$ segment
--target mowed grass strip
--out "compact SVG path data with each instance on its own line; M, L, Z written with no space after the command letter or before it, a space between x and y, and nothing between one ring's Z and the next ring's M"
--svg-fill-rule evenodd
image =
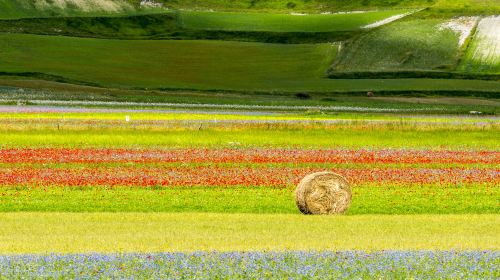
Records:
M204 251L311 250L438 250L498 250L500 246L500 239L497 233L500 231L500 215L428 215L400 216L396 215L330 216L227 214L106 213L27 213L0 213L0 253L5 254L29 253L124 252Z
M84 188L50 187L39 188L13 187L0 188L0 212L19 212L23 211L40 212L195 212L218 213L265 213L300 214L295 203L293 188L241 187L233 187L159 188L126 187L120 188L92 187ZM412 186L398 186L387 184L382 186L374 185L353 186L353 202L346 215L374 214L499 214L498 203L499 189L491 185L445 186L438 185Z
M77 130L59 130L56 123L52 129L37 129L33 127L16 129L0 130L1 148L26 147L119 147L127 148L164 147L174 148L179 147L295 147L326 148L344 147L349 148L417 148L442 149L458 150L463 149L472 149L493 150L499 148L498 137L498 129L481 127L464 129L454 128L439 128L435 129L431 127L421 129L417 126L399 127L397 125L381 127L369 127L354 129L347 127L334 128L292 129L283 128L269 129L242 128L238 129L155 129L143 130L134 127L128 128L101 128L97 125L83 125Z

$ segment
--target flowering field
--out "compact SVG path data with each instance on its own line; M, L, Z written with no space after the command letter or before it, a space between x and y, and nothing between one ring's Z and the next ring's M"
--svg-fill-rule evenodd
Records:
M152 0L0 0L0 279L500 279L500 109L499 46L500 0ZM348 182L339 193L319 184L302 188L314 172L335 172ZM341 194L349 208L337 215L306 215L308 208L338 199Z
M440 116L403 116L368 114L315 115L311 116L282 113L262 113L180 114L149 111L107 111L103 109L79 109L66 112L42 110L6 111L0 114L0 251L7 255L0 257L1 277L42 275L48 277L140 277L157 273L174 278L207 277L234 278L235 274L249 277L309 277L322 278L326 275L366 278L380 277L427 278L431 275L447 278L463 277L496 278L499 242L497 235L500 225L498 206L500 178L500 153L498 149L498 119L493 116L462 117ZM309 217L301 215L294 203L294 187L307 173L330 170L347 177L353 188L353 203L344 217ZM40 241L40 234L48 237Z
M8 111L0 114L1 132L3 145L0 149L0 211L49 211L94 212L104 211L123 212L130 211L256 213L297 213L293 198L293 190L302 177L313 172L328 170L344 175L353 185L355 198L349 214L498 213L497 204L500 155L497 142L498 122L495 117L454 117L408 116L403 119L390 115L359 115L311 116L287 114L184 114L144 112L112 112L82 109L68 113L40 111L32 112L28 109L19 113ZM443 145L442 139L451 136L453 140Z
M135 186L146 187L161 186L165 187L228 186L265 186L279 188L294 186L307 174L321 170L328 169L348 177L353 184L373 183L382 184L409 185L437 184L445 185L490 184L494 185L500 183L499 169L500 153L495 151L462 152L458 151L366 150L297 150L255 149L249 150L233 149L216 150L206 149L145 150L77 149L1 149L0 163L4 164L0 177L3 186L83 186Z
M500 277L497 269L500 264L498 252L491 251L473 252L439 251L414 251L410 252L388 251L369 253L358 251L332 252L298 252L213 253L197 252L188 254L182 253L163 253L112 255L93 254L89 255L61 255L55 254L47 256L27 255L8 257L0 257L0 277L43 278L70 278L85 279L97 277L102 278L161 278L198 279L202 278L225 279L300 278L314 279L337 278L403 278L422 279L437 278L442 279L473 278L492 279Z

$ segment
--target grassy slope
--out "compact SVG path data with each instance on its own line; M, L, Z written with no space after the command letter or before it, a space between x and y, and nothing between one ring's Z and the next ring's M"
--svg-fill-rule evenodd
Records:
M37 34L46 35L60 35L80 37L123 39L210 39L288 43L308 43L331 42L347 39L360 32L360 27L396 14L404 13L409 10L393 10L373 11L360 14L345 14L311 15L301 16L286 14L258 13L230 13L198 11L181 11L119 17L62 17L32 18L12 20L0 20L0 32Z
M490 14L500 10L500 4L495 0L355 0L351 1L339 0L268 0L264 1L244 0L208 0L204 1L194 0L173 1L171 0L159 0L156 2L162 2L165 7L172 9L187 9L229 11L249 11L298 12L338 11L359 10L366 10L394 8L412 8L433 6L437 13L447 10L452 10L464 13L485 13ZM22 0L0 0L0 18L15 18L49 16L72 15L105 15L110 13L92 9L85 11L72 4L68 9L59 9L52 7L49 9L37 9L34 5L32 1ZM123 6L129 6L124 10L127 14L139 12L139 0L107 0L111 2L119 3ZM117 14L116 11L111 14ZM41 1L51 2L46 0Z
M60 1L40 0L36 1L18 0L0 0L0 19L28 18L37 17L66 16L95 16L100 15L104 16L109 15L121 15L137 13L136 5L133 5L125 0L88 0L84 1L66 0ZM65 3L62 5L58 5L58 3Z
M0 189L0 212L145 212L199 212L222 213L264 213L271 214L275 213L300 214L295 204L293 190L258 187L249 187L233 188L223 187L144 189L140 187L132 188L119 188L107 189L103 187L91 187L82 189L57 187L49 187L42 189L28 189L21 187L17 189ZM354 201L346 214L350 215L371 214L388 214L393 215L406 214L499 214L496 197L500 194L498 188L491 186L474 185L459 187L448 187L437 185L427 186L354 186Z
M115 214L105 213L86 214L64 213L28 213L0 213L0 252L7 254L19 253L76 252L139 252L215 250L220 251L263 250L380 250L394 249L403 250L430 249L439 250L454 249L465 250L498 249L500 240L496 234L500 229L500 218L496 215L394 216L369 215L348 217L303 216L299 215L203 214L148 214L126 213ZM309 233L313 233L313 239Z
M10 20L0 20L0 31L8 33L23 33L47 35L49 34L82 37L107 38L126 38L130 39L145 38L155 38L153 39L175 37L174 33L182 31L178 26L175 14L168 12L163 13L128 16L102 17L56 17L34 18Z
M323 92L340 91L393 90L407 91L418 90L498 91L499 82L493 81L404 79L366 80L332 80L320 78L325 74L325 70L335 57L337 46L329 44L309 45L288 45L207 41L139 41L105 40L30 35L2 34L0 38L0 71L13 72L39 72L63 77L72 81L81 81L113 87L166 88L220 89L227 90L280 91L301 91L306 90Z
M440 13L448 11L452 11L461 14L483 14L487 15L500 13L500 3L496 0L435 0L432 8L435 12Z

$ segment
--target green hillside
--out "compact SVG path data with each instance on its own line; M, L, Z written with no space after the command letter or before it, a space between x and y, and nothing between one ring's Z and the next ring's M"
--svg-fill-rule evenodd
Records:
M127 14L135 13L140 11L173 9L194 10L242 11L241 10L288 12L293 11L307 11L311 12L362 9L409 7L421 7L429 5L429 1L425 0L410 1L406 0L399 1L395 0L378 0L374 1L366 0L344 1L310 0L306 1L302 0L268 0L264 1L254 0L240 0L236 1L220 0L210 0L206 1L188 0L177 1L165 0L149 1L150 5L141 5L142 0L59 0L55 1L49 0L37 0L33 1L23 0L0 0L0 19L8 19L30 17L66 16L85 15L94 15Z
M362 31L362 27L390 17L406 14L415 10L397 9L373 11L363 13L299 15L289 14L228 12L186 11L169 11L158 13L131 16L109 17L58 17L6 20L0 21L0 32L40 34L45 35L59 35L102 38L145 39L209 39L293 43L329 42L347 39Z
M39 0L32 1L23 0L0 0L0 19L8 19L30 17L75 16L130 14L158 11L172 10L199 10L271 12L306 12L311 13L383 9L413 8L430 7L437 12L443 12L449 10L463 14L474 13L494 14L500 12L500 3L496 0L351 0L259 0L184 0L180 1L172 0L154 0L149 1L135 0Z

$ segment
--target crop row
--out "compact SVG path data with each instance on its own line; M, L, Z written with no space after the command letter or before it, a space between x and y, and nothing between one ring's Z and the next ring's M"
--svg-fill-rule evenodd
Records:
M329 252L291 251L293 252L252 252L248 253L232 252L221 253L217 252L130 254L104 254L42 255L0 256L0 277L12 278L139 278L200 279L253 279L276 278L305 279L347 278L366 279L401 279L399 278L422 279L436 278L443 279L498 279L500 275L497 267L500 263L499 253L494 251L470 252L446 251L385 251L368 253L359 251Z
M340 164L344 163L385 164L397 163L414 164L428 163L489 164L500 164L500 151L459 151L437 150L387 149L360 149L356 150L338 149L218 149L113 149L76 149L54 148L43 148L37 149L27 148L25 149L6 149L0 150L0 163L104 163L108 162L119 163L131 162L136 163L170 163L174 162L191 163L320 163Z
M307 174L325 170L321 168L305 167L296 168L292 167L220 167L216 166L210 167L203 166L199 167L124 167L42 168L22 167L4 168L0 169L0 184L4 186L133 186L149 187L160 186L166 187L225 186L251 186L286 187L295 185ZM487 184L500 185L500 170L496 169L458 168L361 168L355 169L333 168L329 170L345 176L352 184L375 183L382 184L387 183L398 185L418 185L429 184L452 185Z

